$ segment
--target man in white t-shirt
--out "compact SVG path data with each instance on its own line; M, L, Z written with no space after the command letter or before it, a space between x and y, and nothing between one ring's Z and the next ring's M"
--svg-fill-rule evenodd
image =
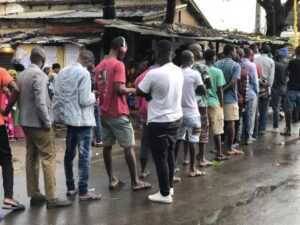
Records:
M194 64L194 56L190 49L182 52L181 58L182 68L184 80L182 98L183 122L179 130L178 135L177 145L180 146L180 142L186 141L186 134L188 137L188 145L190 152L190 171L189 176L193 177L205 175L205 173L198 170L195 165L196 157L195 153L199 142L200 133L201 129L201 124L200 115L197 102L196 91L200 95L204 95L205 91L201 75L198 71L192 69L192 65Z
M182 70L171 62L172 49L172 45L169 41L163 40L158 42L157 47L157 64L159 67L148 72L147 76L144 79L138 86L137 94L139 95L146 96L149 102L148 107L148 116L147 120L148 124L150 146L157 171L160 191L147 197L153 202L168 203L172 203L174 194L173 183L175 161L174 152L176 141L177 133L180 126L182 115L182 109L181 105L183 81L183 77Z

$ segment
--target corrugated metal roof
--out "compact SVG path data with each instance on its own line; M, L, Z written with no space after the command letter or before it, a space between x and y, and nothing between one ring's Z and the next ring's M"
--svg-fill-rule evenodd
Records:
M83 10L74 10L56 11L50 10L52 11L30 12L26 12L22 13L3 16L0 16L0 19L61 19L84 18L103 18L103 8L94 8ZM116 11L117 17L123 18L138 17L146 17L156 15L165 11L164 5L159 6L151 7L131 7L117 8Z

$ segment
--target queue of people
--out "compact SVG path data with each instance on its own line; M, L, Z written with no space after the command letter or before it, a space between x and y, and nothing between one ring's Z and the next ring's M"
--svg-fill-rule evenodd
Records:
M186 147L189 158L185 156L185 163L189 165L189 178L207 175L202 169L214 164L205 157L211 134L214 145L215 161L226 161L237 155L244 155L240 145L253 143L259 135L264 135L266 131L270 101L273 109L273 131L278 132L281 108L285 112L286 128L281 134L287 136L291 135L292 113L300 107L300 80L297 75L300 70L300 48L295 49L296 58L288 62L288 54L285 49L279 49L276 53L274 62L271 56L271 48L267 45L263 45L259 54L257 46L248 46L244 48L236 48L231 45L224 46L222 59L216 60L216 52L212 49L204 49L198 44L192 44L180 54L181 65L177 66L172 61L174 49L170 41L162 40L157 43L155 62L143 71L135 82L135 88L126 87L126 68L123 62L128 49L125 37L117 37L112 40L109 54L96 66L93 52L81 49L77 62L61 70L59 65L53 65L54 77L50 80L43 70L46 59L43 48L34 48L30 55L31 65L18 74L15 81L5 69L0 68L0 91L9 90L9 97L6 106L0 109L0 162L2 169L4 192L3 208L16 211L25 209L24 205L13 198L13 172L12 155L6 126L4 120L17 102L19 113L19 123L23 129L26 140L26 170L27 192L31 206L47 203L47 208L53 208L71 206L73 197L78 194L80 201L99 201L102 196L89 188L92 143L97 146L103 145L103 157L108 179L108 188L113 191L124 184L114 173L112 151L116 141L123 148L133 191L139 191L151 188L151 184L145 181L149 173L147 166L150 153L152 154L158 180L159 191L148 196L150 201L169 204L173 202L174 192L174 182L181 180L175 175L178 170L176 161L182 145ZM53 122L66 125L66 148L64 160L67 199L58 199L56 193L56 154L53 129ZM141 171L138 170L135 148L135 138L133 126L129 118L130 112L127 100L127 96L135 96L142 125L142 134L140 152ZM39 190L39 168L40 162L44 176L45 195ZM78 163L79 171L78 182L74 178L73 163L78 150L79 158Z

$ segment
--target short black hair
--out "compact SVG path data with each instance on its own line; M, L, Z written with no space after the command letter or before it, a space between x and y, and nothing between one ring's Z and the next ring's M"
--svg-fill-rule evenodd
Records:
M181 54L181 62L182 66L191 66L193 63L194 59L194 55L192 51L190 50L184 50Z
M271 51L271 49L269 45L265 43L262 45L261 52L265 54L269 54Z
M170 56L173 50L172 43L170 41L166 40L162 40L157 43L157 47L158 55L161 56Z
M251 55L251 51L253 51L249 48L248 47L244 48L244 54L246 58L247 56L247 58Z
M52 66L53 71L55 69L61 69L61 65L58 63L54 63Z
M225 56L229 56L234 50L234 47L231 45L227 44L227 46L226 44L223 50L223 52Z
M111 43L111 49L116 50L120 49L122 47L126 47L126 40L123 36L119 36L115 38L114 38Z
M205 51L204 54L204 59L207 61L211 62L215 59L214 58L216 55L215 51L211 49L209 49Z

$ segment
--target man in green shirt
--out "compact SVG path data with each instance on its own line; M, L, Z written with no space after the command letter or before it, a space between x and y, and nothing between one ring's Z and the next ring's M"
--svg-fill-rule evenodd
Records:
M225 84L225 79L222 71L214 66L215 59L215 55L216 55L214 51L209 49L209 50L205 51L204 56L206 64L208 67L208 74L210 78L210 82L211 86L208 90L208 96L207 100L208 110L208 114L211 131L214 137L215 147L217 151L216 160L221 161L229 159L223 154L221 144L221 136L224 132L224 125L223 102L223 87Z

